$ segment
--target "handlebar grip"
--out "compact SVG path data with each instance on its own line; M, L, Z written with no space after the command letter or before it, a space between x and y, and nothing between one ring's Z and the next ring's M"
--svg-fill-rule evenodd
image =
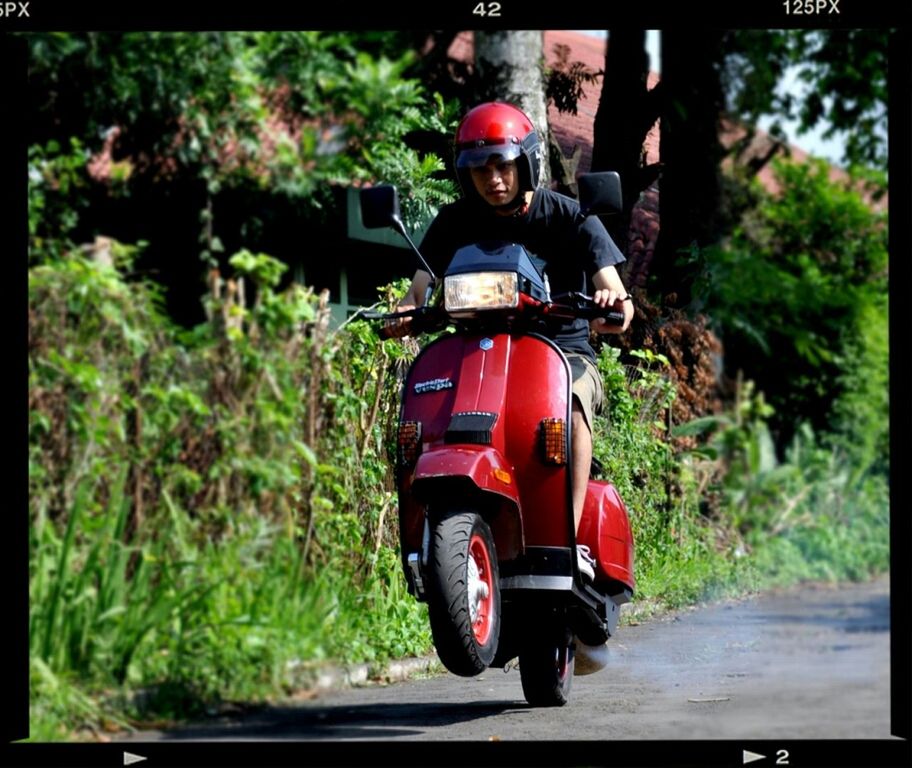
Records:
M622 326L624 322L624 312L612 309L608 309L598 306L589 306L587 307L580 307L575 309L573 314L578 317L588 320L601 319L605 320L608 324Z
M610 324L621 326L625 321L624 313L616 310L612 310L596 316L600 317Z

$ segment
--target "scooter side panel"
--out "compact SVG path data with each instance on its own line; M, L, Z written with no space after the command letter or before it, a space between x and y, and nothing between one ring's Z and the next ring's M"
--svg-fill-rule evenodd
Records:
M404 385L401 420L419 421L422 425L422 443L427 446L442 441L450 419L460 382L461 367L460 362L463 356L463 338L458 336L450 336L439 339L426 347L412 365L407 375Z
M545 463L541 446L540 429L541 421L546 418L558 418L567 421L569 414L570 380L568 368L562 355L545 340L532 336L514 336L512 340L509 364L510 383L505 405L506 457L515 467L523 515L523 527L526 546L570 546L568 465L559 466ZM569 444L569 424L567 424L567 435Z
M635 586L634 571L634 543L626 507L612 484L596 480L590 480L578 533L579 542L589 546L592 555L596 561L596 581L611 579L622 582L633 590Z

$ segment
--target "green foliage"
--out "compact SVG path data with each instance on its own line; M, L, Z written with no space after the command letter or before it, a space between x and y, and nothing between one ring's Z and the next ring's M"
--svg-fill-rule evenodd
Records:
M879 29L788 30L739 30L726 33L725 40L726 58L722 74L732 110L746 122L753 124L763 115L773 115L777 118L770 132L783 136L780 119L797 119L799 134L823 125L825 139L839 134L845 138L844 160L849 165L863 165L887 170L887 63L889 30ZM798 95L795 88L777 88L792 67L798 80L807 87Z
M752 381L740 383L734 403L727 412L705 416L669 428L667 417L676 393L664 372L669 362L650 350L634 350L632 356L642 361L633 369L620 364L617 350L605 346L598 360L606 391L605 415L596 417L593 452L627 504L636 544L637 610L648 613L652 605L671 607L708 599L741 589L805 579L860 579L889 567L888 495L885 480L856 452L841 448L838 433L817 436L806 422L797 430L781 460L777 456L768 424L775 412Z
M858 310L857 336L847 340L842 358L847 364L843 366L838 383L841 394L833 407L832 432L828 440L861 467L870 467L872 472L886 476L889 474L889 349L887 291L884 291Z
M421 158L402 141L410 130L451 128L457 107L426 95L418 80L403 76L415 55L408 53L396 59L359 50L362 43L372 49L389 50L373 33L296 32L152 33L62 33L29 35L31 104L35 133L42 141L64 142L76 135L92 153L102 150L98 138L116 130L113 152L140 172L127 172L120 192L126 194L151 180L159 182L179 174L200 180L212 196L225 187L242 187L282 194L318 208L329 204L329 186L386 181L415 194L414 203L406 197L404 213L411 222L453 198L453 185L431 177L443 168L438 157ZM201 212L204 259L217 249L218 229L210 207Z
M830 447L831 439L821 440L805 422L796 432L781 461L777 458L766 422L773 410L764 402L762 393L755 393L752 381L741 385L731 414L705 417L673 429L674 435L703 435L703 443L680 458L714 504L715 524L728 533L729 546L736 557L744 559L757 584L782 584L804 579L860 579L888 568L888 494L884 476L875 473L854 454Z
M212 32L191 34L126 32L122 33L70 33L30 34L30 90L36 133L63 141L70 135L97 137L113 125L127 125L129 138L124 140L131 149L157 153L167 149L180 129L178 122L189 108L197 109L196 118L212 120L229 110L233 92L242 101L251 98L241 75L244 36ZM190 141L178 151L187 159L202 160L203 144Z
M381 343L364 323L351 322L342 334L330 331L327 298L297 284L280 291L285 264L253 248L224 260L234 272L228 280L216 269L226 227L217 218L219 196L230 190L284 196L313 209L328 205L331 186L393 181L403 192L403 214L412 229L454 195L453 186L437 179L443 163L407 148L404 138L412 129L451 130L458 110L404 75L413 58L396 52L384 33L256 33L30 34L31 123L37 143L30 148L29 445L32 681L37 732L65 736L56 726L100 728L125 706L139 719L149 713L183 716L222 696L257 698L309 682L297 674L326 659L354 661L425 652L431 644L423 607L404 594L388 454L397 391L386 370L412 354L396 341ZM188 331L174 326L164 315L161 289L149 282L126 281L140 248L96 236L98 222L89 217L91 196L142 197L177 180L206 192L199 215L201 255L210 266L205 323ZM95 245L74 247L88 236Z
M284 266L267 255L241 251L230 259L237 272L229 282L215 277L207 303L211 320L189 334L175 329L159 311L160 297L152 284L126 282L119 270L70 251L60 260L45 259L30 271L30 632L36 717L45 717L39 732L61 736L53 723L99 729L126 705L137 719L153 713L182 717L221 697L258 698L308 682L292 670L311 670L321 660L377 660L428 650L430 640L423 608L406 595L398 557L392 484L387 461L387 427L396 416L396 391L386 367L406 354L398 341L380 342L364 323L349 323L350 333L330 333L327 301L300 286L276 291ZM103 688L116 691L113 699L98 695Z
M839 132L846 132L845 158L852 163L885 168L887 157L887 112L888 34L886 30L858 29L854 30L836 30L812 35L799 54L796 50L792 57L804 63L799 76L808 86L808 96L799 113L802 129L807 130L824 121L829 124L822 136L829 138Z
M59 244L69 237L78 223L80 212L87 204L80 193L87 185L86 165L88 153L79 140L74 137L69 140L70 152L65 152L56 140L51 140L45 145L34 144L29 147L28 160L29 195L28 214L29 237L32 244L29 255L30 263L34 260L34 251L41 253L54 248L53 256L60 256Z
M852 483L845 481L846 468L842 465L838 467L837 479L821 478L824 488L813 488L808 495L808 521L759 542L752 557L752 565L764 583L781 585L803 580L839 581L844 580L864 580L872 574L887 572L890 566L889 525L889 490L883 476L871 475Z
M619 352L616 348L604 346L598 359L606 396L601 415L595 418L593 454L604 467L604 475L615 485L629 510L636 547L636 570L639 598L647 599L660 597L666 599L677 593L679 586L660 577L659 572L683 566L692 554L691 546L705 546L705 534L694 527L693 504L681 494L679 473L666 427L667 413L675 396L674 387L663 372L669 361L649 350L638 351L642 365L628 369L619 361Z
M780 447L788 443L797 423L807 420L816 432L842 431L844 445L857 445L868 457L886 466L888 450L886 396L887 258L885 217L872 211L851 186L828 180L825 165L777 163L774 168L781 191L775 195L757 192L761 202L755 211L750 212L725 247L704 251L704 281L700 288L705 307L720 329L726 352L726 366L733 371L743 369L765 394L775 413L771 421Z

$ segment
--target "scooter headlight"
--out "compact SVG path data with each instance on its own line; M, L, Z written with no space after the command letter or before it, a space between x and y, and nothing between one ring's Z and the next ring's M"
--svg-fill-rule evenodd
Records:
M513 272L475 272L448 276L444 278L444 305L447 312L456 314L479 310L513 308L517 306L519 294L517 274Z

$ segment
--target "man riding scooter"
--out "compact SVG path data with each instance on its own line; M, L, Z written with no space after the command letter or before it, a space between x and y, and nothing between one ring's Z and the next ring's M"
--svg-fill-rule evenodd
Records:
M587 323L582 317L562 324L547 334L566 355L572 369L572 499L575 531L580 527L592 457L592 424L603 398L601 379L595 364L595 354L588 340L590 328L600 334L626 331L633 317L633 304L614 266L626 260L600 221L594 216L583 217L577 201L539 186L542 148L531 120L516 106L492 101L471 109L460 123L455 136L455 166L464 197L442 208L424 237L420 250L435 273L443 274L457 248L483 240L520 243L529 252L536 267L544 273L554 294L575 291L586 293L586 276L592 280L594 303L623 312L623 325L613 325L600 318ZM421 268L417 269L408 292L399 305L399 311L411 310L423 303L432 276ZM579 571L590 579L594 578L593 561L586 545L577 546ZM411 333L411 316L388 321L387 333L398 338Z

